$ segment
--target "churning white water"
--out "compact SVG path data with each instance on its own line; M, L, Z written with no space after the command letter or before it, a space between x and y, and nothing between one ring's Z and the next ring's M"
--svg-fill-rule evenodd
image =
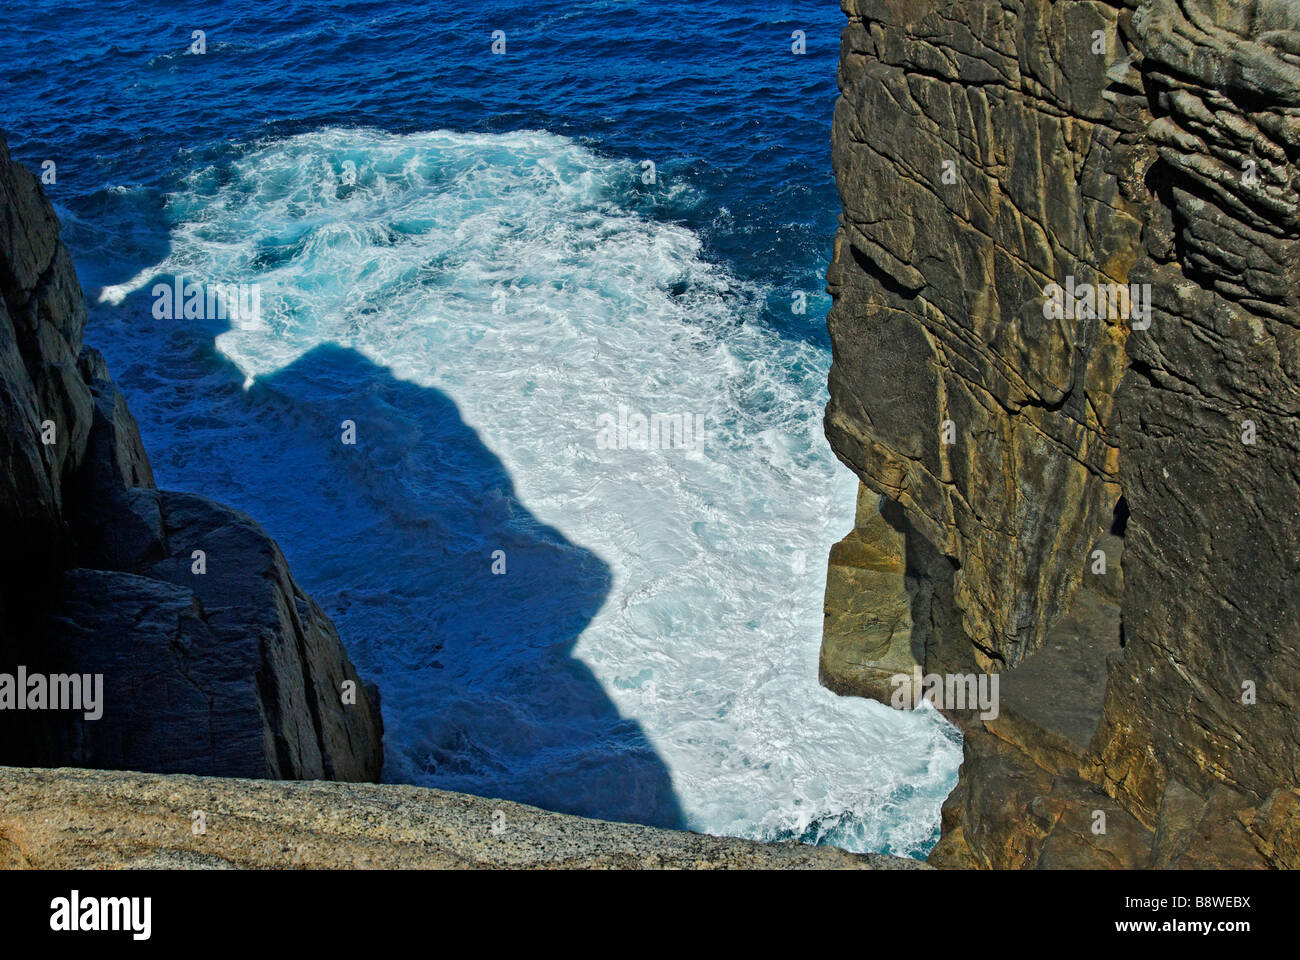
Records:
M827 841L858 850L924 851L961 757L957 735L933 710L902 713L860 699L835 697L816 682L826 550L851 527L855 480L832 456L820 428L829 356L818 346L780 336L759 320L763 290L706 261L693 231L637 213L628 203L639 169L547 132L394 134L328 129L260 145L226 165L196 171L171 201L171 251L164 262L102 297L111 303L167 277L261 284L261 316L237 318L216 345L253 382L272 376L323 343L348 347L400 381L443 393L509 476L527 524L544 524L603 569L606 582L564 643L503 642L500 633L529 634L529 616L493 620L490 565L503 529L486 524L454 549L473 569L445 604L480 604L489 629L444 629L435 672L411 651L362 641L354 618L343 632L363 666L379 672L388 727L389 777L491 795L547 799L549 784L564 780L570 808L624 816L637 785L600 771L623 746L620 735L567 736L596 710L575 692L582 680L553 670L556 657L579 660L620 715L636 723L668 777L686 826L711 833ZM602 415L617 419L622 415L681 415L705 426L703 449L636 449L639 443L597 443ZM403 473L407 513L445 498L448 467L431 462ZM545 618L560 582L533 581L525 564L506 568L519 608ZM425 556L393 556L367 575L401 593L433 562ZM385 432L360 424L380 453ZM311 586L328 608L328 577Z

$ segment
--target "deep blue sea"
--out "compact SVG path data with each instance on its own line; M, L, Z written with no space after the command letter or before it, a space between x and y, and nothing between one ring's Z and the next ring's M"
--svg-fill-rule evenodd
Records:
M101 349L140 422L160 486L207 494L252 513L278 541L300 582L332 616L359 669L383 691L388 779L518 800L558 810L728 834L923 855L937 838L938 814L961 757L956 734L930 709L907 714L821 689L816 673L827 548L852 527L855 478L833 458L820 430L829 358L824 280L838 209L828 151L842 13L835 2L370 2L72 3L0 11L1 124L16 159L56 175L49 186L91 310L87 340ZM261 298L256 316L168 318L157 302L176 283L248 284ZM638 415L679 416L706 426L701 446L652 450L601 441L599 425Z

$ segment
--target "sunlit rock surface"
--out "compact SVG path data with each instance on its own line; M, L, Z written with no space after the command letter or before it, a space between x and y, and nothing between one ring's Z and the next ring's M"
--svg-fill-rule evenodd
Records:
M1300 9L1281 0L1132 0L1128 3L847 0L832 154L844 209L827 280L835 301L829 320L835 355L825 427L834 450L881 502L886 525L868 515L849 538L896 556L895 535L904 535L912 655L927 672L1001 671L1002 715L986 723L963 711L967 755L932 863L984 867L1294 866L1295 786L1300 777L1300 606L1295 597L1300 558L1300 407L1297 297L1300 130ZM847 585L841 543L831 557L822 676L833 690L879 697L879 676L898 660ZM1052 319L1050 284L1138 286L1140 311L1079 319Z

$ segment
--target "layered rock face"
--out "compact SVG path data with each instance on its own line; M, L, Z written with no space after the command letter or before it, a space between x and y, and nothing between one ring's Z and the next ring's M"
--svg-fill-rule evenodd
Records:
M999 674L1001 707L994 718L942 704L965 731L966 758L931 862L964 866L1297 866L1300 855L1300 601L1298 594L1300 492L1300 8L1283 0L997 0L847 0L832 154L844 209L828 276L834 356L825 429L835 452L862 480L857 527L831 555L821 674L832 690L889 700L897 673Z
M34 175L13 161L0 139L0 577L0 676L0 747L0 763L79 766L269 778L375 780L382 765L382 729L376 689L362 684L327 616L295 584L279 548L250 517L201 497L157 490L137 426L98 353L82 344L86 315L76 274L58 234L59 224ZM102 693L91 710L48 708L93 697L93 676L102 674Z

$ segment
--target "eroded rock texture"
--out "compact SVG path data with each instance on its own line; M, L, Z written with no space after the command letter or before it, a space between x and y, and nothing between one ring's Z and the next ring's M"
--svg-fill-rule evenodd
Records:
M292 783L95 771L0 768L0 869L819 869L925 870L920 861L885 855L855 855L835 848L754 841L588 819L504 801L396 784ZM196 813L203 817L204 832L193 830Z
M82 343L86 315L76 274L58 234L59 224L34 175L11 160L0 139L0 521L0 674L103 674L102 718L87 720L83 711L0 710L0 763L117 768L271 778L377 780L383 759L377 691L362 684L327 616L295 584L278 546L248 516L200 497L157 490L135 420L97 352ZM203 551L204 573L196 575L194 551ZM355 702L345 703L345 685L355 688Z
M988 0L843 0L849 23L843 35L832 157L844 207L829 278L834 356L825 429L834 449L878 503L831 558L822 675L832 689L881 698L881 676L901 660L934 672L1000 671L1002 710L995 720L953 713L966 731L966 758L932 862L969 867L1295 865L1300 748L1300 534L1300 349L1300 243L1300 7L1285 0ZM867 628L848 555L896 554L902 537L906 641ZM1149 305L1057 320L1045 306L1052 283L1149 289Z

